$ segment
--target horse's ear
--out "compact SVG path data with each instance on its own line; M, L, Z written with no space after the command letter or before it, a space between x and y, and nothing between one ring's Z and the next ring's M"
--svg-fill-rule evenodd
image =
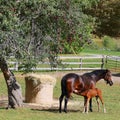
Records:
M108 69L105 69L105 75L108 71Z
M107 72L110 70L106 69L106 73Z
M106 68L105 73L109 72L108 68L107 70Z

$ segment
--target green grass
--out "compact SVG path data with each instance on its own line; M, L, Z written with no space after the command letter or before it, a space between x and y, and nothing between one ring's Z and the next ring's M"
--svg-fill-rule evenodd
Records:
M58 110L37 110L39 109L34 110L29 108L20 108L16 110L11 109L7 110L4 109L6 108L0 107L0 120L79 120L117 120L120 116L120 94L119 96L120 90L120 84L116 83L112 86L106 85L104 81L102 79L101 81L97 83L97 87L103 90L103 96L107 112L108 113L104 114L101 106L100 112L97 112L97 105L95 99L93 99L93 108L94 112L88 114L84 114L82 113L83 107L76 106L75 108L72 108L73 110L76 108L79 108L79 110L73 111L68 111L68 114L62 113L63 114L59 114ZM44 74L48 74L52 76L56 77L57 81L56 85L54 88L54 98L58 99L60 95L60 80L63 75L67 73L68 72L48 72L44 72ZM5 81L2 75L2 73L0 73L0 96L5 95L3 96L7 96L7 91ZM23 97L24 95L25 90L25 86L24 77L20 75L22 74L20 73L16 73L15 71L15 75L16 77L18 82L21 84L23 92ZM82 101L84 97L80 97L76 95L73 95L73 100L71 101Z
M98 50L85 48L80 54L86 55L95 54L105 55L112 56L120 56L120 51L116 51L102 50L103 49L99 50L101 49Z
M4 120L24 120L22 119L27 120L79 120L77 119L84 120L117 120L120 116L118 111L116 112L117 111L113 112L111 110L111 113L105 113L107 114L95 112L87 114L82 114L82 113L78 111L79 112L70 112L67 114L64 113L60 114L58 112L54 111L42 111L36 110L24 109L21 109L17 110L11 110L7 111L7 114L5 110L0 110L1 113L0 120L6 119Z

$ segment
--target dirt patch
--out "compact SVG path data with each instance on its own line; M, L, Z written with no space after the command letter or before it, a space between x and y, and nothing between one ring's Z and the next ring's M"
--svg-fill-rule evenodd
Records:
M113 74L113 77L112 75L113 82L117 82L120 83L120 74Z
M50 110L54 110L58 112L59 104L59 103L58 99L54 99L52 104L50 105L46 105L48 104L44 105L40 104L28 103L23 103L23 106L21 107L25 108L29 108L33 110L48 110L48 111ZM70 100L68 103L68 110L71 111L81 111L82 113L83 108L83 104L84 106L83 101ZM5 108L7 107L8 101L7 97L3 97L5 98L0 98L0 108L6 109ZM64 100L63 103L64 105Z

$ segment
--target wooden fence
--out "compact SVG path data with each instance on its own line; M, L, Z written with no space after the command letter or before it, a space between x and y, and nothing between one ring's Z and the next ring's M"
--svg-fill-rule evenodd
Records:
M78 56L59 56L60 61L61 59L61 63L60 67L59 65L56 67L51 67L50 63L47 61L43 62L39 62L37 67L35 68L31 68L34 70L41 71L45 71L50 70L48 71L55 70L91 70L100 69L104 68L106 59L106 56L98 55L98 56L96 55L94 56L82 56L84 57ZM9 65L11 70L19 71L17 70L19 70L19 66L18 62L8 62Z
M111 70L116 72L120 72L120 56L106 56L105 63L105 67Z

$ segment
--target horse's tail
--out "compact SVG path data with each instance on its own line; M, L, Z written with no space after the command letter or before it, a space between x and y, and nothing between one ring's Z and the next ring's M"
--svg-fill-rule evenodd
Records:
M63 77L61 80L61 87L62 95L67 96L68 95L67 84L67 80L72 79L74 79L73 84L75 81L75 80L79 79L79 75L74 73L70 73L64 76ZM72 85L71 86L72 88Z
M67 83L66 85L67 81L67 78L64 76L61 80L61 87L62 95L65 95L63 96L67 95Z

